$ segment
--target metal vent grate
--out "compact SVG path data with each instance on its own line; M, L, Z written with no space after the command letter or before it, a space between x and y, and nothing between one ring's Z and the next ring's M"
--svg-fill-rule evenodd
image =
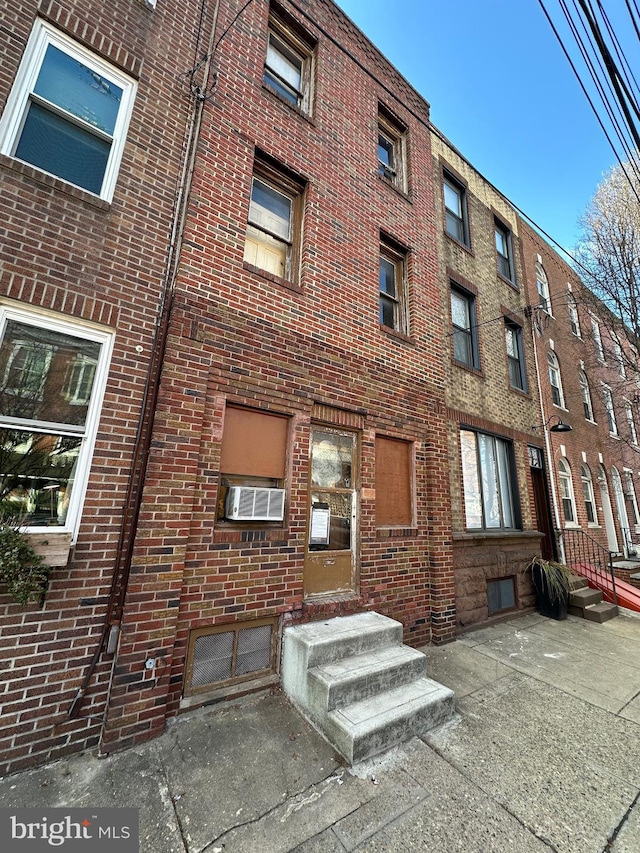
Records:
M232 676L233 651L235 631L213 634L198 637L195 641L193 655L193 665L191 683L195 687L213 683L227 679Z
M187 671L185 685L185 694L194 693L231 683L246 680L254 675L267 673L274 668L276 627L277 621L274 617L249 623L239 623L218 628L196 629L192 631L187 663Z
M243 629L238 632L236 663L236 676L264 669L269 667L272 636L272 625Z

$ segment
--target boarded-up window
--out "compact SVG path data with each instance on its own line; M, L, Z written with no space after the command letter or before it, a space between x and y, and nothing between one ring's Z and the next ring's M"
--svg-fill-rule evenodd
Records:
M226 410L223 437L221 459L221 474L254 477L271 478L281 480L285 477L288 419L284 417L257 411L228 406Z
M412 446L410 442L376 436L376 526L409 526L413 525L412 478Z

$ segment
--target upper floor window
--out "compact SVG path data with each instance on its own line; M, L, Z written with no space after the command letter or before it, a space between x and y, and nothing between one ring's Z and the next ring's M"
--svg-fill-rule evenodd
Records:
M550 350L547 355L548 363L549 375L553 404L564 409L565 405L559 363L557 357L554 352Z
M137 84L123 73L43 21L37 20L30 37L0 124L0 151L110 201L113 194Z
M526 388L526 375L524 367L524 356L522 336L522 328L510 320L505 320L505 330L506 348L508 361L509 379L511 386L525 392Z
M111 334L42 315L2 306L0 313L0 498L5 507L23 519L25 526L72 532L77 529L87 480L112 343Z
M548 313L551 314L551 306L548 281L545 270L540 262L537 262L535 267L536 275L536 283L540 307Z
M632 403L629 401L625 401L625 409L630 440L633 445L638 445L638 440Z
M618 431L612 393L611 389L604 384L602 388L609 431L611 435L618 435Z
M479 369L479 352L477 332L475 296L467 291L452 285L450 296L454 360L471 368Z
M579 373L579 379L585 419L590 421L594 421L593 414L593 410L588 380L584 371L580 370Z
M573 486L570 467L564 459L559 459L558 464L559 487L564 518L565 525L577 525L577 519Z
M591 323L594 346L598 360L605 364L605 357L604 350L600 328L600 324L595 316L591 315Z
M460 439L466 527L470 529L508 529L519 528L520 524L513 450L511 442L496 436L461 428Z
M467 199L465 187L448 173L445 171L443 181L444 202L445 210L445 229L448 234L466 246L470 246L467 210Z
M513 283L515 279L513 263L512 238L510 230L496 219L495 222L495 236L498 271L502 277Z
M624 352L620 341L614 333L612 333L612 342L614 359L618 368L618 372L621 378L626 378L626 369Z
M387 241L381 241L379 261L379 318L380 324L388 328L404 333L408 332L406 296L406 255L390 245Z
M571 329L573 334L579 337L581 336L577 302L573 294L570 291L567 296L567 305Z
M591 472L587 465L581 465L581 477L586 514L588 523L593 525L597 524L597 520L596 505L593 486L593 482Z
M264 83L290 104L305 113L311 114L312 92L313 45L292 25L285 22L284 16L272 11L269 21L267 52L263 79Z
M293 281L297 277L300 250L303 197L303 185L264 161L257 159L254 169L244 252L244 260L256 267L284 279Z
M394 117L380 106L378 114L378 174L389 181L399 190L406 192L406 179L405 130Z
M632 471L628 469L624 469L624 477L625 483L624 488L624 492L631 509L632 515L632 522L636 528L640 525L640 515L634 484Z

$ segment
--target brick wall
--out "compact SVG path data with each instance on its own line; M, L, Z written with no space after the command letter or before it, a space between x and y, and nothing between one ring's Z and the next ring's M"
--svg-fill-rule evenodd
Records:
M443 350L448 426L449 478L451 496L456 599L457 630L463 630L488 620L487 581L514 576L517 609L532 605L531 583L523 572L527 562L538 549L540 541L533 502L527 444L540 445L540 436L530 428L540 421L531 331L527 316L527 295L520 253L520 226L515 212L508 203L455 149L437 130L433 133L433 168L436 185L436 228L439 244L441 296L441 311L447 325ZM466 524L459 435L461 426L498 436L513 444L517 492L520 505L521 529L496 531L468 530ZM477 368L461 365L454 357L450 297L452 281L474 296L479 364ZM443 186L444 174L454 177L464 189L468 235L468 246L451 237L445 226ZM527 379L525 391L512 387L509 378L505 340L505 317L514 320L521 326L524 361ZM496 219L511 232L513 283L509 282L498 273L495 233Z
M2 238L0 250L0 299L21 307L34 306L56 317L87 322L115 332L115 343L80 527L68 565L54 570L44 607L14 605L4 593L0 597L0 655L6 675L1 690L0 775L98 743L110 675L111 657L101 656L76 720L66 717L100 639L113 573L123 505L162 288L180 170L185 122L191 104L179 75L194 63L196 3L162 4L153 12L140 0L116 0L110 2L19 2L1 3L5 31L0 46L0 109L4 105L37 15L137 80L138 89L114 197L111 204L7 156L0 157Z
M610 332L613 328L605 308L590 294L586 292L574 270L537 234L524 223L519 226L523 244L523 259L532 306L537 304L536 263L542 263L548 282L552 313L536 310L534 316L540 331L538 341L541 382L545 419L553 418L551 425L559 419L573 427L571 432L549 434L552 457L549 464L558 496L559 526L581 530L604 548L623 552L624 534L616 500L613 468L619 472L626 493L625 471L631 472L636 494L638 490L638 446L632 440L624 406L625 400L632 401L636 425L638 421L635 371L628 369L626 378L621 378L614 354ZM576 522L567 524L563 513L558 481L558 467L561 459L569 466L574 491ZM556 405L552 399L547 359L550 350L555 354L561 373L563 406ZM595 523L588 522L580 470L586 465L592 477L597 517ZM611 389L618 433L611 436L602 393L603 382ZM604 363L597 357L591 322L592 313L599 320L605 359ZM589 386L593 418L586 419L579 373L586 375ZM567 305L571 294L576 301L579 323L579 334L573 333ZM632 540L638 542L638 530L633 521L633 510L628 496L623 494ZM627 342L621 334L627 369L632 359ZM612 535L607 533L606 516L608 502L611 506Z
M314 115L306 117L262 85L268 4L252 3L222 41L215 58L217 85L205 110L149 472L103 749L130 744L162 729L165 713L180 709L190 630L274 615L284 624L373 608L402 621L408 643L440 642L453 636L455 621L441 360L442 333L434 225L434 194L427 106L331 3L314 2L301 7L283 4L316 45ZM350 594L304 598L304 564L308 517L309 441L312 422L357 432L360 505L356 585ZM216 521L224 411L232 403L290 417L286 517L283 526L249 530ZM259 149L306 183L300 276L293 285L242 263L255 149ZM375 434L409 440L414 446L415 522L406 528L378 529L375 524ZM399 334L380 327L378 267L381 231L407 249L409 334ZM408 193L400 192L377 174L377 134L379 101L407 128ZM162 663L153 673L143 672L147 655ZM230 21L237 4L230 3L226 13Z

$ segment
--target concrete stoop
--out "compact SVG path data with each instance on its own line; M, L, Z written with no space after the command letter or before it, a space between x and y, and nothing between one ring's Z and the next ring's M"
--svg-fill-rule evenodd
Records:
M402 644L402 624L375 612L346 616L284 629L281 685L298 709L351 764L379 753L448 721L454 715L454 693L426 676L426 656L420 652Z
M568 613L598 623L603 623L618 616L618 606L611 603L604 602L602 592L591 588L585 579L576 577L571 584L568 606Z

